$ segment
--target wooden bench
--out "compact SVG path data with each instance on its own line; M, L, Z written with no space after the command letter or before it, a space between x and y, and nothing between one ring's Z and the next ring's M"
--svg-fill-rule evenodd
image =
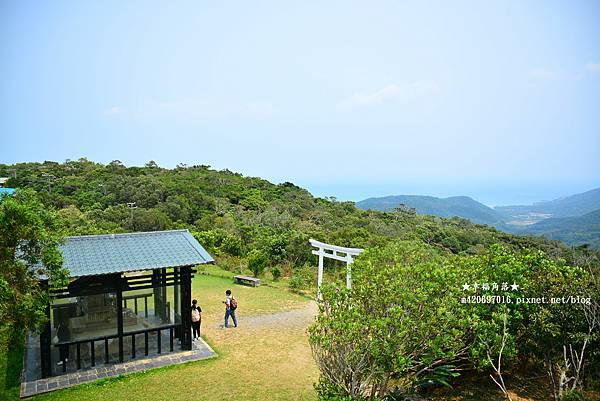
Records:
M256 287L260 285L260 279L252 277L239 275L237 275L233 277L237 285L238 284L249 284L253 286L254 287Z

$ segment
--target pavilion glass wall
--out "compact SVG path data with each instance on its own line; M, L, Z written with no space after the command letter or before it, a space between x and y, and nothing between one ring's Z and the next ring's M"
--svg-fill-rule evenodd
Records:
M53 299L50 306L50 330L51 376L108 362L113 363L120 361L117 310L117 292L111 292L94 295L87 295ZM146 338L149 344L147 353L169 352L172 342L178 349L181 345L181 327L168 328L161 331L162 342L158 340L159 333L156 329L166 326L182 324L181 307L182 294L180 268L149 271L140 274L155 275L152 288L126 290L122 292L123 336L123 360L142 356L146 351ZM174 278L167 278L164 273L176 273ZM69 358L66 364L57 365L57 362ZM162 345L162 351L159 347L159 341Z
M179 293L179 283L174 284L160 285L153 288L143 289L136 289L123 291L123 330L124 334L145 329L150 329L167 325L176 324L181 323ZM159 277L159 283L162 282Z
M53 344L84 340L96 337L115 335L117 331L116 293L106 293L102 294L79 296L75 297L54 299L51 305L51 325Z
M165 273L174 273L173 269L161 269L143 273L152 275L155 282L153 288L127 290L122 292L123 304L123 342L125 359L147 355L169 352L181 348L178 339L180 335L179 327L171 327L160 330L152 330L169 326L181 324L180 299L180 280L166 279Z
M81 342L79 349L80 359L86 361L90 359L91 353L91 343L86 341L102 337L113 337L109 341L109 349L117 347L114 337L117 335L117 322L116 293L109 293L62 298L52 300L50 311L51 349L52 370L56 373L62 370L62 364L59 368L56 362L65 361L68 365L75 364L77 345L64 343ZM98 357L102 358L103 349L99 349Z

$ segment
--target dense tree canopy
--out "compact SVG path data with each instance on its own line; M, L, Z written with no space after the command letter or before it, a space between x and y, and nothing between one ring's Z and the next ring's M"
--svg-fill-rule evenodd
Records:
M217 241L207 245L215 251L243 257L253 249L260 249L269 256L269 264L302 265L311 258L307 238L312 237L344 246L365 247L382 244L391 238L418 239L456 253L479 253L485 247L494 243L504 243L516 248L533 247L570 259L572 251L557 242L531 237L519 237L500 232L490 227L472 224L466 220L457 218L449 219L416 215L408 211L380 212L359 210L352 203L314 197L307 191L287 182L276 185L259 178L246 177L228 170L216 171L205 165L193 166L181 165L174 169L161 168L152 160L143 167L126 167L118 160L104 165L82 159L68 162L21 163L14 165L0 165L0 176L9 176L16 170L16 178L11 178L8 184L15 188L34 188L45 205L55 207L66 222L69 234L83 234L187 228L196 232L214 232L208 236L218 237Z
M11 325L16 329L34 329L46 320L45 308L48 298L48 286L41 284L39 278L44 278L52 285L63 285L68 273L62 268L62 257L58 248L63 231L56 213L42 204L32 190L18 190L14 196L5 196L0 199L0 322Z

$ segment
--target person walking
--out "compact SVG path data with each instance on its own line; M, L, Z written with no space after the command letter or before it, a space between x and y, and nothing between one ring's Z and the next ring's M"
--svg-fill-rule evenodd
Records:
M68 362L69 354L69 345L62 343L70 341L71 334L69 329L65 323L61 323L57 329L57 333L54 339L54 343L59 343L59 360L56 365L62 365Z
M196 299L195 298L192 302L191 318L192 322L193 336L193 341L195 341L200 337L201 315L202 310L198 304Z
M228 321L230 316L231 316L235 327L237 327L237 321L235 312L238 306L237 301L232 295L231 289L226 290L226 299L222 302L225 303L226 308L224 322L224 327L228 329Z

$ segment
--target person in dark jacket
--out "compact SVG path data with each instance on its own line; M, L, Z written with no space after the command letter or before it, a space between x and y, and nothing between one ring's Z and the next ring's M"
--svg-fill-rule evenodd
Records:
M70 341L71 334L69 330L67 324L61 323L57 330L57 336L59 344L59 362L56 364L61 365L67 362L69 357L69 344L61 344L61 343Z
M197 300L194 299L192 302L191 316L193 333L193 341L196 341L200 336L201 317L201 313L202 311L200 307L197 303Z

